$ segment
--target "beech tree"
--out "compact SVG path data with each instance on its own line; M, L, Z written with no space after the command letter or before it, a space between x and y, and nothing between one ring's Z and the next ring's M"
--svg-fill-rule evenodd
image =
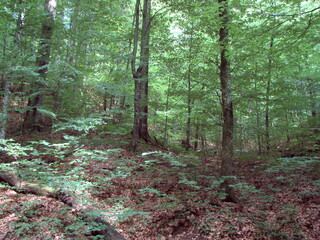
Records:
M221 51L219 29L224 18L218 15L218 0L197 1L181 0L152 1L153 12L161 12L161 17L151 17L151 1L68 1L62 1L56 19L53 10L46 10L46 16L40 15L39 0L30 2L7 0L0 5L9 7L1 17L4 30L10 22L11 35L1 32L1 47L4 68L1 74L2 105L7 102L8 108L2 107L0 111L13 110L24 114L24 130L41 130L41 112L50 111L61 118L84 116L103 111L119 123L121 118L127 131L133 133L131 145L135 149L139 139L149 140L149 131L160 139L164 136L166 142L181 145L181 140L186 140L188 149L193 143L201 150L198 140L207 143L217 152L222 146L222 128L223 124L222 97L220 90ZM230 1L228 27L230 44L225 55L234 81L232 85L232 96L234 121L233 140L235 150L243 151L253 150L262 153L290 145L294 140L299 126L307 126L306 122L314 122L307 128L315 128L318 114L318 100L316 67L319 60L316 56L318 35L314 33L319 19L319 7L315 1L268 1ZM13 49L15 34L22 42L15 50L15 54L10 54ZM22 29L17 26L19 11L23 13ZM152 54L150 55L150 42L151 20L152 24ZM7 93L12 90L12 100L2 97ZM134 13L133 34L130 14ZM13 89L4 87L13 80ZM126 112L126 118L120 117L120 112ZM50 4L56 1L45 1ZM219 3L224 6L225 0Z
M233 189L231 185L231 177L234 175L233 170L233 133L234 123L233 112L232 91L231 78L230 65L230 61L228 56L229 40L229 35L228 28L230 17L229 19L228 6L228 0L218 0L219 6L219 16L221 23L219 32L220 54L220 78L222 98L223 125L222 134L222 150L221 159L222 157L221 174L220 172L221 177L225 178L223 183L221 184L221 188L223 188L226 193L226 200L230 201L237 202Z
M150 35L151 21L151 0L143 0L142 19L142 23L140 43L140 53L138 69L136 65L139 38L140 16L140 0L137 0L136 3L134 19L134 33L133 54L131 64L132 76L133 74L135 88L134 93L134 119L132 135L132 149L136 150L139 138L147 141L149 140L148 125L148 84L149 62Z

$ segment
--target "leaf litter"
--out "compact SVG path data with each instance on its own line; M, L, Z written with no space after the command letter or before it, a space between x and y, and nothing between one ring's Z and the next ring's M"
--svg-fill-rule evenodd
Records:
M239 184L235 186L242 202L238 204L223 202L217 192L218 181L219 159L208 157L204 161L200 157L187 155L180 153L170 153L170 149L165 149L145 144L142 152L154 152L154 154L133 154L123 142L123 137L118 137L122 144L117 144L117 136L105 136L106 145L94 146L83 146L82 149L94 154L90 156L73 154L64 160L54 159L54 162L63 161L55 167L56 175L64 175L72 168L80 167L77 176L70 175L67 181L82 181L91 185L76 194L83 194L83 201L90 201L95 208L101 210L104 215L126 239L154 240L159 239L204 239L304 239L317 240L320 232L319 190L315 182L319 173L318 168L280 172L267 172L263 161L252 159L245 162L237 161L236 173ZM72 211L56 200L45 197L19 194L3 185L0 189L0 239L17 239L22 236L26 239L92 239L87 233L86 226L77 219Z

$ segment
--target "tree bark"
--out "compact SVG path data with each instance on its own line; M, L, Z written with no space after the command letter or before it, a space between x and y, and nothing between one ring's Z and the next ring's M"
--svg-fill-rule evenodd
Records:
M166 104L165 109L166 113L165 120L164 137L164 145L166 145L169 139L168 130L168 119L169 103L170 91L171 83L171 79L169 76L168 87L167 87Z
M7 78L6 80L6 76L4 74L1 76L1 80L3 84L3 88L2 105L2 111L0 114L0 139L5 139L7 126L8 116L8 107L9 103L10 89L11 83Z
M197 151L198 149L199 135L199 131L200 127L199 124L196 124L195 135L194 150Z
M5 74L4 73L1 75L0 90L0 96L2 99L1 109L2 111L0 113L0 139L5 139L7 123L8 119L8 107L10 91L10 83ZM2 54L3 54L3 61L5 62L6 53L7 43L6 38L4 38L4 42Z
M114 102L114 96L110 94L110 101L109 106L109 110L112 110Z
M45 0L45 5L44 10L47 15L42 25L42 29L40 37L40 44L36 61L36 65L38 68L37 73L39 74L39 78L33 86L34 96L29 98L28 103L28 109L25 116L23 127L23 131L30 130L37 131L41 131L42 125L42 117L39 108L43 105L45 82L47 75L50 56L51 46L51 41L53 34L54 25L56 13L57 1L59 0Z
M270 43L269 49L268 64L268 76L266 90L266 101L265 120L265 130L266 148L266 149L267 154L270 150L270 117L269 113L270 107L270 92L271 88L272 72L272 52L273 42L273 38L271 38Z
M187 112L186 131L186 138L185 142L184 147L187 151L191 148L192 148L191 141L191 124L192 104L192 96L191 92L192 88L191 86L192 76L192 66L193 50L193 40L194 32L193 21L191 24L191 30L189 46L189 53L188 60L189 60L187 76Z
M192 109L191 102L192 104L191 93L191 63L189 62L188 71L187 88L188 86L187 101L187 113L186 132L186 140L185 149L188 151L191 147L190 139L191 135L191 115ZM193 34L191 34L190 47L189 60L190 62L191 61L192 55L192 50L191 52L192 46Z
M220 176L224 178L224 180L220 187L224 191L226 195L225 200L228 201L237 202L238 200L235 195L233 187L231 186L232 176L234 175L233 164L233 130L234 126L233 111L233 106L231 92L232 90L231 85L231 81L230 64L227 53L228 53L228 44L229 40L228 29L229 18L228 13L228 0L218 0L219 6L219 17L221 20L221 27L219 31L220 53L220 80L222 96L223 125L222 138L222 160Z
M190 139L191 135L191 114L192 110L191 101L191 77L189 72L188 81L188 91L187 110L187 114L186 131L186 140L185 149L188 151L191 147ZM189 68L190 70L190 67Z
M134 18L133 27L134 25L134 37L133 50L133 54L131 64L131 70L133 75L134 81L134 117L132 134L131 145L133 151L136 151L137 149L139 137L139 125L140 103L140 85L138 81L138 74L136 71L136 60L138 47L138 43L140 16L140 0L136 0L136 4Z
M103 97L103 111L106 112L107 110L107 93L105 89L104 92L105 90Z
M144 139L142 140L148 141L150 138L148 131L148 82L149 60L149 51L150 35L151 19L150 15L151 9L151 0L144 0L142 12L142 26L140 44L140 61L138 69L136 69L136 62L138 47L139 30L140 20L140 0L136 0L135 16L134 27L135 30L134 35L133 54L131 64L131 69L135 84L134 105L134 119L132 135L132 141L131 146L134 151L137 149L139 139Z
M261 138L261 134L260 127L261 127L260 120L261 122L260 118L259 105L258 99L255 99L256 121L257 135L258 151L259 154L262 154L262 149ZM258 92L257 87L257 80L255 80L255 92Z

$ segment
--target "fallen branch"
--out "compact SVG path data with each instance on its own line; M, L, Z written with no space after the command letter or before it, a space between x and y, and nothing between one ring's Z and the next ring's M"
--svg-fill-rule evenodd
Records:
M44 196L48 197L53 198L71 207L76 210L78 217L89 223L97 223L102 228L99 230L95 230L91 232L91 235L94 236L100 235L104 236L104 239L113 240L125 240L125 238L118 232L101 216L97 216L93 209L89 207L79 204L77 197L69 193L58 190L38 184L24 182L22 181L12 173L0 171L0 181L4 182L13 187L14 187L17 192L26 194L30 193L39 196Z

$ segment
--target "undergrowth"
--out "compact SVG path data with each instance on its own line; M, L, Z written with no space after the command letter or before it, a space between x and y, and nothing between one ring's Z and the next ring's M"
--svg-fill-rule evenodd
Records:
M126 237L130 239L139 239L168 237L172 239L185 239L190 236L196 239L314 239L316 228L315 206L318 202L320 182L318 178L320 157L271 158L242 158L237 164L238 169L234 187L242 203L232 204L222 202L223 195L217 190L222 180L218 178L219 161L211 157L204 158L196 155L178 154L146 146L146 150L136 155L126 149L126 145L118 144L116 135L108 139L105 134L91 134L102 121L91 121L78 121L72 120L70 126L61 124L55 129L64 132L64 137L58 141L30 141L26 144L22 145L11 139L2 141L0 145L1 153L12 157L10 161L0 163L1 171L13 171L23 180L77 194L84 203L88 203L96 209L97 216L103 214L105 218L125 230ZM88 222L76 218L71 209L61 206L52 209L37 200L22 202L18 205L2 204L0 214L1 218L7 218L11 212L17 216L8 232L13 239L30 239L41 234L42 229L46 229L48 236L61 236L67 239L90 239L87 235L93 228ZM79 133L70 135L70 129ZM89 125L83 128L80 124ZM120 140L126 139L120 136Z

